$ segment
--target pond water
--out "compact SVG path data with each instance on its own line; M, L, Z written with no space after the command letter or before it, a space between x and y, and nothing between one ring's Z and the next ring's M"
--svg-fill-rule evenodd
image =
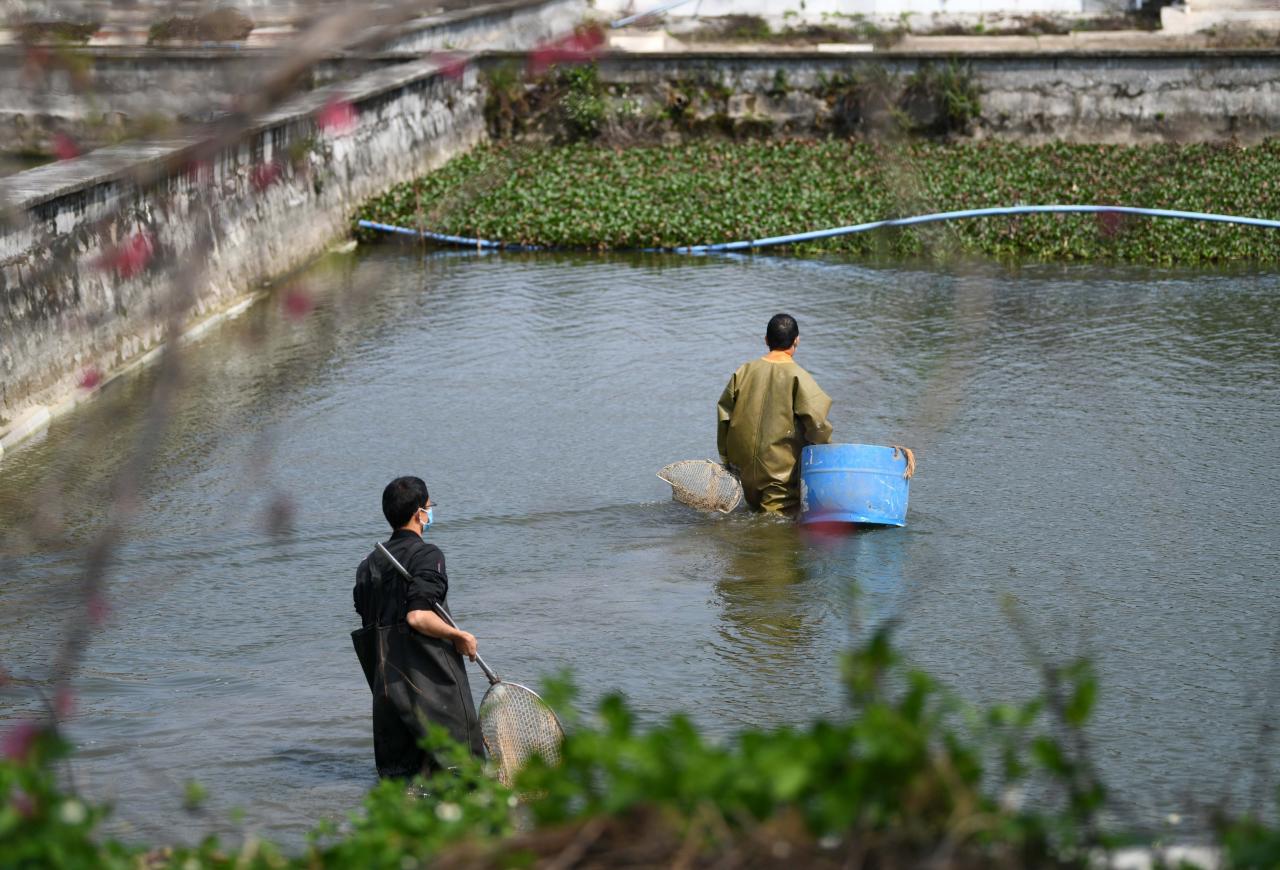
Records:
M1028 645L1054 661L1085 653L1096 661L1103 691L1089 737L1120 812L1132 824L1197 831L1199 811L1221 799L1245 807L1266 782L1277 751L1260 737L1278 702L1275 514L1280 505L1280 276L1051 267L871 267L835 260L422 255L408 248L378 248L322 265L304 278L314 311L283 290L186 348L183 389L111 575L111 617L88 651L72 726L77 786L117 805L114 830L139 841L253 832L296 845L319 818L342 819L374 780L367 692L349 642L353 568L385 532L378 507L382 485L403 472L423 475L440 505L430 535L448 555L453 610L499 673L528 681L570 667L588 705L606 690L623 690L648 723L683 709L714 734L841 713L838 654L889 618L909 658L973 702L1027 699L1040 687ZM907 526L815 541L788 524L750 516L708 517L673 503L654 471L673 460L714 456L714 402L733 368L762 351L763 325L779 309L796 315L803 331L798 358L834 399L835 440L915 446L919 461ZM30 711L66 621L84 617L77 591L87 541L104 526L110 480L126 460L157 375L130 377L0 464L0 662L24 682L0 694L0 718ZM203 813L182 810L182 786L194 778L211 794Z

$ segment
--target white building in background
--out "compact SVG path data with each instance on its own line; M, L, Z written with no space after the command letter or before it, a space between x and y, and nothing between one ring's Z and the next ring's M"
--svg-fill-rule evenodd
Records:
M982 16L1000 17L1036 15L1076 16L1123 11L1135 0L685 0L672 5L663 15L674 27L696 19L738 15L759 16L774 26L801 23L838 23L842 20L877 20L900 19L904 16L962 18ZM670 0L597 0L594 7L605 14L622 16L672 4Z
M901 21L905 16L913 28L928 28L930 21L990 19L994 21L1021 16L1060 16L1069 18L1108 15L1133 10L1162 0L673 0L594 0L596 11L619 17L668 6L663 15L674 29L693 25L697 19L737 15L759 16L775 27L801 23L837 23L842 20ZM1185 0L1160 10L1164 29L1183 34L1218 26L1280 30L1280 0Z
M983 21L993 25L1002 20L1030 16L1048 16L1068 18L1112 15L1171 0L581 0L583 11L615 19L663 8L662 19L675 31L696 27L699 20L734 15L761 17L777 30L790 25L870 21L882 24L905 24L916 31L952 21L970 24ZM46 21L55 20L149 23L174 15L194 15L223 7L234 7L246 13L261 26L309 20L319 12L353 2L376 7L401 0L0 0L0 11L10 24L26 20ZM1280 31L1280 0L1179 0L1160 10L1164 29L1172 33L1187 33L1221 26ZM418 0L423 14L466 7L479 7L503 0Z
M1180 4L1164 7L1161 11L1162 29L1173 34L1195 32L1217 27L1274 31L1280 31L1280 0L1185 0Z

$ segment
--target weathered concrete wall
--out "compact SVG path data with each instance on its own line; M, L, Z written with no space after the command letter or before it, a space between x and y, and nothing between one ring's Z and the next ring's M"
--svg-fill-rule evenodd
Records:
M1251 143L1280 133L1280 51L1258 52L1202 52L1179 55L1147 54L1062 56L1047 63L1029 58L1008 58L1002 63L976 59L973 66L983 91L979 134L1017 137L1034 141L1066 140L1119 143L1171 141L1180 142L1238 140Z
M1061 140L1112 143L1218 141L1233 138L1249 142L1280 134L1280 51L1262 50L1106 53L1030 53L973 55L960 61L981 88L981 112L972 134L1035 141ZM599 62L601 81L626 87L643 112L659 113L683 92L697 94L695 110L703 119L750 125L755 131L771 125L780 135L831 131L839 104L832 96L832 81L882 72L902 80L927 63L939 69L957 61L945 55L897 53L847 56L843 55L751 54L610 55Z
M573 29L586 9L585 0L513 0L449 12L402 27L388 44L400 54L337 58L317 71L313 85L332 79L263 120L246 142L207 161L194 161L187 141L118 146L0 179L0 204L13 220L0 231L0 449L17 441L77 400L84 370L113 374L154 352L165 336L165 314L172 302L172 275L199 256L201 233L211 233L213 247L185 316L197 319L236 303L254 288L309 261L347 231L350 214L361 201L465 151L484 137L483 95L475 65L459 72L450 59L418 60L407 54L482 45L521 50ZM196 120L221 113L236 94L249 91L273 58L194 51L116 52L97 54L115 83L98 81L87 103L92 110L157 113L186 111ZM355 124L349 131L319 130L314 119L319 108L339 96L354 108ZM69 114L78 108L46 97L33 102L46 123L56 107ZM10 106L29 94L16 74L2 93ZM154 169L158 179L142 187L132 179ZM135 270L131 261L150 259L151 268ZM204 98L193 111L187 101L194 92Z
M26 49L20 46L0 46L0 153L50 152L55 133L66 134L87 148L143 133L153 136L168 125L205 121L226 113L239 97L254 90L263 77L287 56L279 49L230 49L139 47L82 49L57 55L62 59L41 76L31 76ZM588 9L585 0L505 0L441 13L405 24L373 53L335 57L317 67L307 86L318 86L412 59L416 53L446 50L523 49L572 30Z
M137 135L153 136L167 126L206 121L224 114L239 95L252 92L269 70L277 66L284 56L275 50L241 51L147 48L108 48L75 52L84 65L76 67L78 76L87 75L87 80L74 81L71 72L62 66L51 68L36 86L0 88L0 151L11 153L49 153L54 133L67 134L86 149ZM302 87L309 88L343 78L351 78L388 64L360 58L336 58L319 65ZM0 82L22 83L26 66L26 51L18 46L0 47Z
M0 199L27 220L0 233L0 444L12 443L77 394L77 383L87 366L111 374L144 355L162 341L164 313L170 301L170 275L190 259L200 232L210 229L215 243L190 311L197 318L233 303L264 281L302 265L347 231L350 214L359 202L398 181L412 178L475 144L483 137L482 94L474 68L459 78L443 75L428 61L373 72L343 87L356 112L354 127L343 132L318 131L312 117L331 95L321 90L304 96L264 121L245 145L222 152L208 164L189 164L181 142L121 147L0 179ZM132 239L155 249L155 266L130 277L116 253ZM159 185L144 191L129 181L136 169L161 162L168 166ZM285 168L278 181L265 189L260 168L276 160Z

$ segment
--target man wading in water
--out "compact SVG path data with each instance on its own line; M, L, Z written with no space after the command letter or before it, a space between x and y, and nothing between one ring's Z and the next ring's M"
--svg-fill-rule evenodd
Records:
M793 361L799 338L798 324L792 316L779 313L768 322L765 341L770 351L763 357L743 364L732 376L719 400L717 441L721 462L740 476L745 500L752 509L794 514L799 506L799 461L801 449L807 444L828 444L833 430L827 419L832 400L820 389L810 374Z
M475 659L478 643L473 635L449 626L432 608L437 604L447 612L448 583L442 551L422 538L434 518L426 484L418 477L400 477L388 484L382 495L382 510L393 531L384 546L413 578L407 581L376 549L357 567L354 604L363 626L353 634L353 640L373 696L373 728L376 766L380 777L409 777L421 773L428 775L446 766L420 745L428 722L446 728L452 737L480 757L485 754L462 655Z

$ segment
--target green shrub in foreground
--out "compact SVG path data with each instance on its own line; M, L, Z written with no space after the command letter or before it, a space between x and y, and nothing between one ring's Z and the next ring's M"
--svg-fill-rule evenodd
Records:
M691 848L707 860L759 846L762 832L788 831L807 863L839 867L855 860L906 867L927 859L946 867L1082 866L1110 841L1096 830L1103 793L1075 739L1097 696L1091 670L1084 664L1048 670L1045 697L1024 705L975 710L951 698L923 673L903 669L883 633L845 661L845 676L853 711L847 719L768 731L751 730L721 744L707 739L682 715L643 732L621 697L607 697L598 709L598 724L571 726L561 766L533 765L518 784L523 806L460 747L453 747L455 769L411 786L386 781L374 788L344 830L322 824L305 853L291 857L256 839L228 848L211 839L194 848L133 849L93 835L105 813L59 791L54 767L64 748L52 734L42 733L15 758L0 764L0 867L321 868L325 867L524 866L562 854L565 847L597 820L606 820L630 848L637 819L657 818L670 843L645 828L653 862L668 865ZM1222 823L1221 842L1228 867L1270 867L1280 861L1280 836L1275 829L1247 819ZM1026 785L1047 786L1042 810L1020 809L1005 798ZM595 860L606 862L619 843L597 842L605 828L595 830ZM531 830L512 840L517 816ZM784 857L755 866L784 866ZM563 691L554 704L569 711Z
M0 867L127 867L128 850L114 843L96 843L91 834L107 813L105 809L87 804L76 797L62 792L58 785L55 763L66 755L66 745L57 735L30 722L15 722L5 741L5 758L0 761ZM7 756L19 756L20 761Z
M1021 145L1007 142L898 144L795 140L791 141L704 141L676 146L614 150L586 144L540 148L488 146L456 159L441 169L367 202L355 217L454 234L555 247L597 250L679 246L759 238L930 212L1026 204L1115 204L1280 219L1280 139L1257 145ZM839 252L868 257L908 257L976 254L1002 258L1200 264L1242 261L1274 264L1280 257L1276 230L1111 214L983 218L853 235L798 246L801 252Z

